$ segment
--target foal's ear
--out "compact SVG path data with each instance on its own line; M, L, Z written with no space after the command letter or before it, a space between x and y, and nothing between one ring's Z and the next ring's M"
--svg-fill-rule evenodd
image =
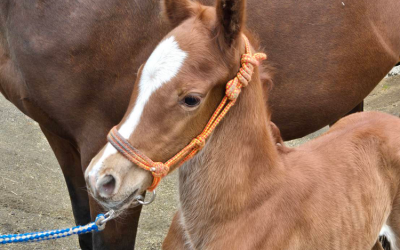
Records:
M173 28L177 26L182 22L192 16L195 12L195 4L190 0L163 0L163 9L165 14Z
M217 19L222 30L221 30L224 36L225 41L229 47L231 46L234 40L237 38L241 31L245 21L245 10L246 0L218 0L216 8Z

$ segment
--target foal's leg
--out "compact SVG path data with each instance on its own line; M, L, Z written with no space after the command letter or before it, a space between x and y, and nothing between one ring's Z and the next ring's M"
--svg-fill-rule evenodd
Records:
M163 250L184 250L185 248L185 241L186 243L184 232L180 224L179 219L180 221L179 215L180 211L178 210L175 215L173 219L167 235L165 239L164 240L162 247Z
M82 172L80 155L70 142L61 138L41 127L41 128L47 139L62 169L67 186L71 201L72 208L76 225L84 225L90 222L90 211L89 207L88 194L86 190L86 184ZM79 244L82 250L92 250L92 234L84 234L79 236Z
M135 243L139 218L141 212L142 206L137 206L139 207L130 208L124 212L121 216L112 220L108 221L104 230L100 232L93 234L93 250L133 250L135 246ZM101 208L96 201L94 201L90 196L90 205L92 217L92 221L100 213L104 213L104 209Z

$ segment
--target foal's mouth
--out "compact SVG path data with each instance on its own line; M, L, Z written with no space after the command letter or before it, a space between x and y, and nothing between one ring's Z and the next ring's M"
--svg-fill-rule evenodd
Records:
M138 188L131 193L131 194L122 200L120 201L113 201L105 200L102 198L98 198L96 199L105 209L110 210L112 209L113 210L117 211L124 210L130 207L136 207L140 205L140 204L141 203L137 202L137 198L141 195L139 193L138 195L139 188Z

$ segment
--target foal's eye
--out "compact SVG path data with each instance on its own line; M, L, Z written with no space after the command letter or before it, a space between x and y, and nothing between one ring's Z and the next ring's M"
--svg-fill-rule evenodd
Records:
M191 108L198 106L200 104L201 100L200 96L195 95L191 94L188 95L183 98L182 102L184 105L185 106Z

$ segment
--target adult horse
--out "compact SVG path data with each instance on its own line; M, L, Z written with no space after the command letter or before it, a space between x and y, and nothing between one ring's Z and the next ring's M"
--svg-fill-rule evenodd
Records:
M121 120L127 108L138 68L144 62L161 38L169 31L171 26L160 19L159 1L142 1L102 0L94 2L87 0L66 2L2 0L0 4L0 91L23 112L38 122L54 151L63 171L71 198L76 224L85 224L102 209L86 194L83 173L91 159L106 142L106 135L110 128ZM253 1L248 2L249 10L249 26L259 37L276 69L275 86L270 98L275 121L281 129L284 138L289 139L302 136L336 120L357 105L396 63L400 54L400 18L398 14L400 3L395 0L387 0L376 2L360 1L351 3L322 0L310 2L306 4L287 0ZM140 208L133 208L129 217L122 223L110 222L104 232L90 236L80 236L81 249L128 249L134 245ZM212 4L211 0L205 2Z

